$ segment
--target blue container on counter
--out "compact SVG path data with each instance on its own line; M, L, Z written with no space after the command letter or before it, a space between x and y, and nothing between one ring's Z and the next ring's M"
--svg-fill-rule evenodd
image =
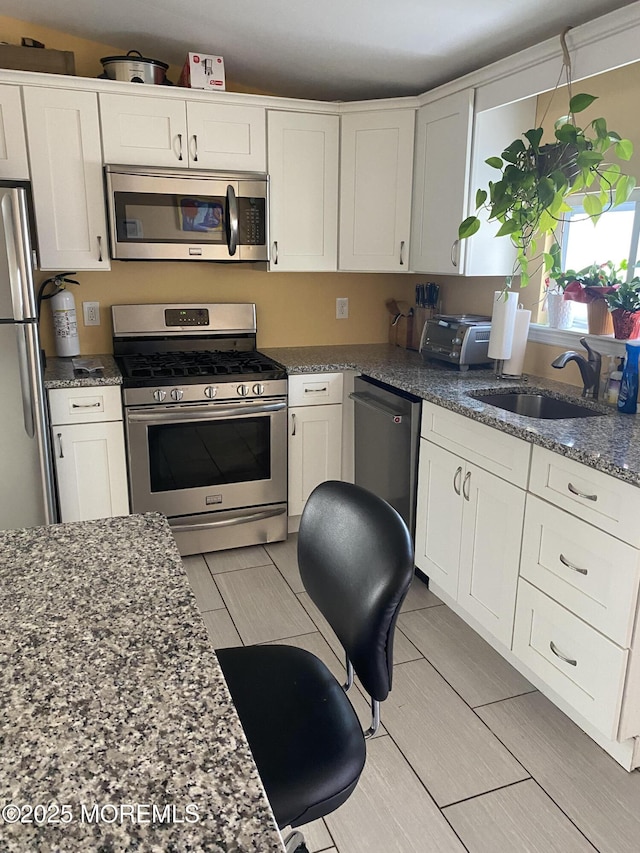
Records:
M639 374L640 341L626 342L626 355L625 364L622 376L620 389L617 406L619 413L635 414L637 409Z

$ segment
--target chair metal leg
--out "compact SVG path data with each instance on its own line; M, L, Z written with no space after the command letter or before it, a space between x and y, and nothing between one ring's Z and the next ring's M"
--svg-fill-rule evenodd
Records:
M379 728L380 722L380 702L376 700L372 699L371 703L372 713L372 720L370 728L364 733L364 737L367 739L373 736Z
M284 839L285 849L286 853L309 853L304 837L301 832L294 830Z
M353 666L347 655L346 660L347 681L343 686L344 691L346 692L350 689L353 684L354 680L354 671Z

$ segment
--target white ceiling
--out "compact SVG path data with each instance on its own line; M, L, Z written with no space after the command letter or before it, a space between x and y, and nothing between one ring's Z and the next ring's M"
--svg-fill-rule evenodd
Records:
M123 51L139 49L145 56L181 66L188 51L223 54L228 78L248 87L283 96L333 100L348 100L417 94L558 34L566 26L575 26L630 4L633 0L437 0L55 0L2 0L2 14L117 47Z

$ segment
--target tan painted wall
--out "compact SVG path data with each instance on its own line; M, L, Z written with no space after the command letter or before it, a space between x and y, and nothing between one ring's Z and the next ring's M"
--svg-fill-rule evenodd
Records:
M255 302L257 307L258 343L260 347L386 342L388 334L388 314L384 302L390 297L412 301L414 277L377 274L321 274L269 273L252 265L230 265L195 262L116 262L110 272L80 272L76 277L81 287L71 287L79 316L80 347L83 354L111 352L112 342L110 306L116 304L167 302ZM84 327L81 318L82 301L99 301L101 306L101 327ZM50 310L45 300L43 306L41 328L46 354L54 355L53 331ZM335 320L336 297L349 297L349 319ZM50 274L39 274L39 284Z

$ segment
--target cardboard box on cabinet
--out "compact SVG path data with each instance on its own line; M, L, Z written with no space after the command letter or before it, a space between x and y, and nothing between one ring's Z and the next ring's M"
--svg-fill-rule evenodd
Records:
M178 85L183 87L221 91L225 91L225 74L223 57L220 56L189 52L182 70Z
M36 72L70 75L75 75L75 58L73 52L33 47L4 44L0 44L0 68Z

